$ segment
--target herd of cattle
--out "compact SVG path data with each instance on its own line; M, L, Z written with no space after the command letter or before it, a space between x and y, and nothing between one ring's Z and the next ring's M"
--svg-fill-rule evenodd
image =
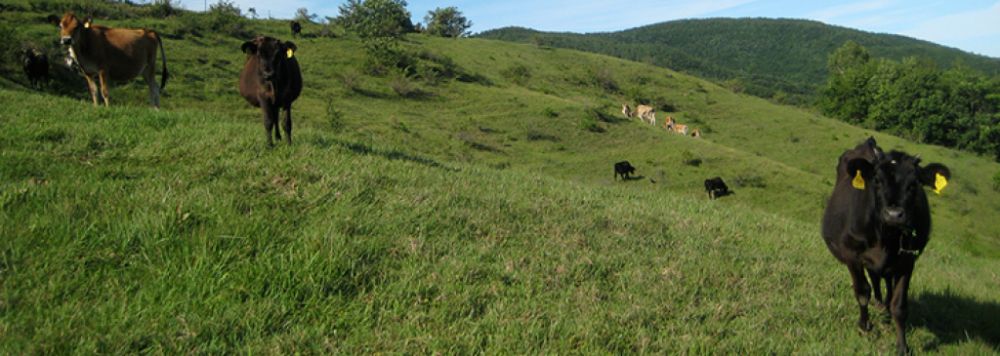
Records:
M109 88L110 82L131 80L141 74L149 88L149 99L152 106L159 108L161 94L169 77L166 54L159 33L149 29L112 28L93 24L91 18L78 18L73 12L68 12L61 17L50 15L47 20L59 27L60 42L66 49L65 62L86 80L94 106L98 105L98 95L106 107L110 105ZM273 145L272 136L278 140L282 139L280 131L284 129L286 142L290 145L292 127L291 106L301 93L302 87L301 71L294 55L296 48L294 43L265 36L259 36L242 44L241 50L248 55L240 75L238 85L240 93L250 105L261 108L268 144ZM32 86L41 86L48 79L49 65L47 57L37 49L27 48L22 52L23 68ZM162 60L161 80L158 86L155 80L157 50ZM301 25L293 21L291 27L294 36L301 32ZM281 129L277 129L279 112L282 108L285 112L281 122Z
M922 166L919 158L900 151L883 152L872 137L841 155L837 167L837 179L822 220L822 235L829 250L837 259L848 267L860 313L858 325L863 331L871 329L867 305L874 290L874 304L889 310L896 325L897 351L904 354L909 351L905 338L905 324L907 316L907 293L915 262L928 243L931 225L930 208L922 186L929 186L938 194L952 176L949 169L938 162ZM74 68L86 79L94 105L98 106L98 92L105 106L109 106L108 85L111 80L129 80L141 74L149 87L150 102L155 107L159 107L159 97L169 77L162 40L154 30L113 28L91 24L91 18L80 19L71 12L60 17L50 16L48 20L59 26L60 42L67 50L66 64ZM272 138L280 140L282 128L287 143L291 144L292 119L291 107L302 91L302 75L294 54L297 48L294 43L264 36L259 36L242 44L241 49L248 56L239 77L239 92L249 104L262 110L268 145L273 145ZM34 87L43 83L48 73L48 59L37 50L27 49L22 53L25 73ZM622 112L626 118L636 117L651 125L656 125L655 110L649 105L639 105L634 109L623 103ZM710 200L732 193L721 177L706 179L704 184ZM670 132L695 137L701 137L699 129L689 130L668 116L663 125ZM637 169L627 161L614 163L614 179L630 180ZM163 62L160 85L155 85L155 69L158 49ZM293 37L301 31L301 24L291 22ZM284 116L278 129L278 115L283 108ZM881 287L882 280L887 285L883 296Z
M627 103L622 103L622 113L626 119L638 117L642 121L656 127L656 113L654 108L648 105L637 105L634 111ZM700 129L695 128L689 132L688 126L675 121L673 117L668 116L663 124L663 128L670 132L686 136L690 135L691 137L698 138L702 137Z

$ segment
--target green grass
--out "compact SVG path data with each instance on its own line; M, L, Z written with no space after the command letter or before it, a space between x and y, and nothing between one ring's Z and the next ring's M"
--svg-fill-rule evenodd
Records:
M0 102L8 103L0 119L0 353L250 352L573 353L893 353L893 326L883 316L872 334L859 335L854 328L857 313L846 270L829 255L819 236L819 218L831 184L837 155L871 133L798 109L777 106L671 71L596 55L483 40L452 40L412 36L405 45L451 61L474 81L412 82L430 96L403 100L390 89L393 79L365 76L361 47L354 39L296 39L307 87L295 107L295 145L266 149L259 114L236 95L241 39L215 36L165 41L172 77L160 112L147 108L145 88L137 81L112 89L112 108L92 108L87 99L26 92L13 75L0 84ZM883 147L905 149L951 166L955 177L944 195L931 197L936 227L931 243L918 265L911 293L910 343L917 351L962 354L996 353L1000 344L998 254L997 195L990 180L1000 166L984 158L876 134ZM703 128L705 139L684 139L616 116L624 92L634 92L676 107L678 121ZM715 175L751 182L726 198L707 202L700 182ZM628 158L644 179L627 183L613 182L611 164ZM284 37L285 22L254 22L255 30ZM171 28L173 21L134 19L129 24ZM54 37L51 26L33 23L24 32ZM521 65L531 74L510 79L504 73ZM343 73L354 73L352 85L342 84ZM694 157L704 162L696 167L682 163ZM613 77L618 91L599 82Z

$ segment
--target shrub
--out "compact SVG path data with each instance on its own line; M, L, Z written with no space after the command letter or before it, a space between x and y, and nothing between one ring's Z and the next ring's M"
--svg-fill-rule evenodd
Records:
M701 158L695 156L692 152L686 150L682 152L681 158L683 163L687 165L695 167L699 167L703 162Z
M737 187L747 187L762 188L766 188L766 184L763 177L756 175L740 175L735 178L734 182Z
M594 72L593 77L594 84L607 93L611 94L615 94L620 93L620 88L614 78L614 74L607 68L601 68Z
M344 126L343 116L342 113L335 105L333 96L329 96L326 101L326 111L328 123L331 129L335 132L339 132Z
M413 31L414 27L410 19L410 14L405 8L407 4L405 0L350 0L345 4L339 7L340 15L337 20L346 30L355 34L362 38L378 38L383 37L400 38L406 33Z
M389 37L378 37L376 38L368 38L363 40L363 46L368 56L366 63L370 73L374 75L384 75L389 73L394 69L403 69L410 68L414 61L412 57L407 53L401 50L396 39Z
M524 85L531 77L531 72L529 68L523 64L516 64L502 70L500 74L509 80L519 85Z
M555 118L559 116L559 113L553 109L549 107L547 107L543 110L542 115L549 118Z
M242 39L252 37L253 33L247 29L247 24L246 19L242 16L240 8L234 2L225 0L219 0L218 2L209 6L209 10L207 14L207 23L210 30L227 34Z
M443 8L437 8L433 11L429 11L425 18L427 25L426 32L429 34L444 37L449 37L456 38L468 35L468 29L473 25L455 6Z

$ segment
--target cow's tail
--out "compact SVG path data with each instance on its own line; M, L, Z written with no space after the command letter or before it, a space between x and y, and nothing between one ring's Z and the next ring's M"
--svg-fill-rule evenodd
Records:
M167 69L167 61L163 45L162 39L157 32L153 32L159 45L161 55L162 63L163 61L162 68L161 81L160 90L162 91L165 87L166 84L169 77L169 73Z

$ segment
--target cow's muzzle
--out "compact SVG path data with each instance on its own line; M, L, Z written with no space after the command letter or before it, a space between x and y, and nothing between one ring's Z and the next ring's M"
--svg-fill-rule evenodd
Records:
M885 223L889 225L896 226L903 225L906 221L906 217L905 210L901 208L894 207L884 208L882 218Z
M61 38L60 43L63 45L72 45L73 39L72 41L72 37L68 36L65 36Z

